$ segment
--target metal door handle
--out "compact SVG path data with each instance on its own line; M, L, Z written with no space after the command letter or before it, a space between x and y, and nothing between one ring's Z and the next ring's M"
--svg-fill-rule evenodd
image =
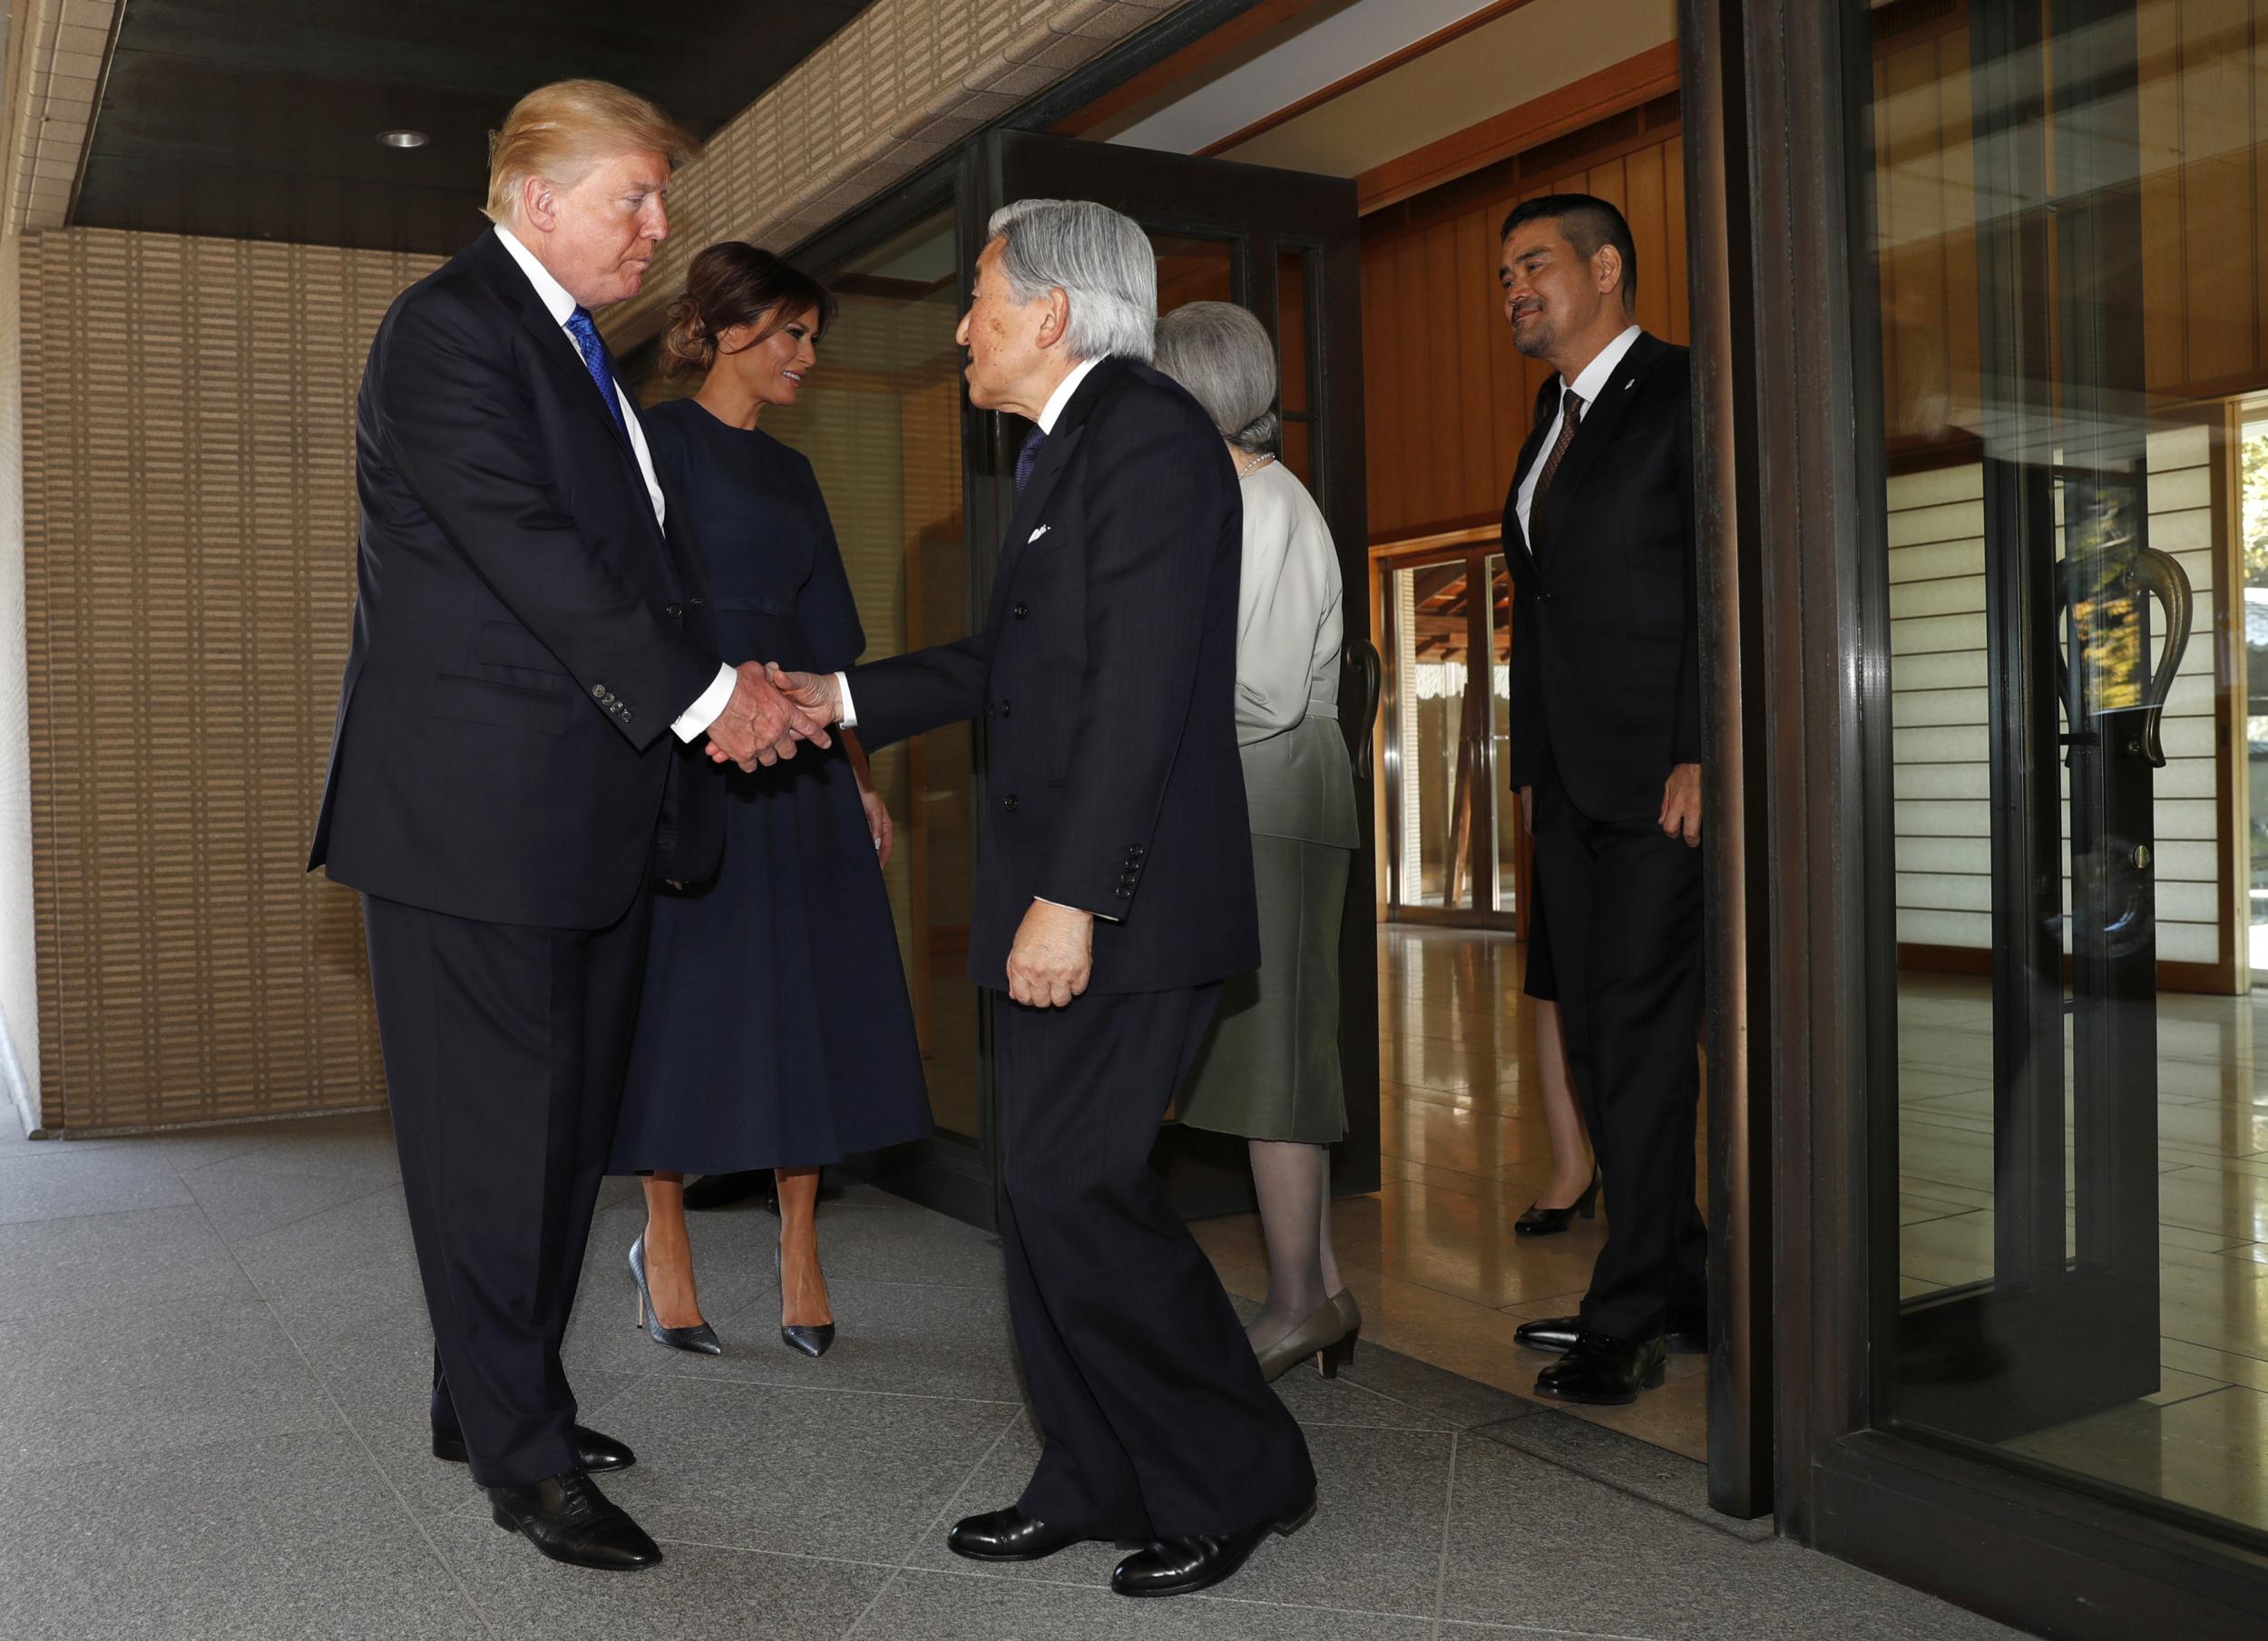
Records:
M2145 705L2142 734L2143 752L2153 766L2163 767L2166 762L2160 734L2163 711L2191 635L2194 609L2193 589L2185 571L2175 557L2153 547L2140 551L2129 573L2140 591L2156 593L2166 609L2166 638L2165 652L2152 677Z
M2176 559L2160 550L2146 547L2135 552L2125 571L2126 579L2137 595L2156 594L2165 609L2166 645L2142 702L2143 716L2138 736L2138 748L2152 766L2163 767L2166 761L2161 737L2162 714L2192 633L2195 598L2188 576ZM2068 722L2070 715L2068 666L2060 640L2055 652L2058 704ZM2068 601L2065 579L2058 577L2052 596L2057 627L2063 627ZM2077 724L2068 725L2077 734Z

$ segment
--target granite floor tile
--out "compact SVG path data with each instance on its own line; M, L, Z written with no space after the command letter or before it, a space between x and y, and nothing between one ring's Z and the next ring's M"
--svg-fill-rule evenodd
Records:
M1771 1538L1774 1529L1770 1517L1746 1522L1718 1513L1708 1506L1706 1464L1594 1422L1549 1410L1538 1410L1531 1415L1479 1428L1474 1434L1513 1447L1670 1509L1736 1538L1756 1540Z
M80 1217L24 1222L0 1227L0 1319L43 1317L187 1299L224 1300L256 1296L237 1262L210 1228L201 1210L192 1205Z
M850 1634L861 1641L1426 1641L1433 1629L1429 1618L1295 1608L1204 1596L1164 1601L1137 1601L1113 1596L1102 1583L1086 1586L969 1577L946 1571L906 1571L899 1573Z
M381 1111L308 1118L261 1125L271 1130L268 1142L233 1156L210 1157L201 1164L176 1162L185 1172L230 1160L245 1169L269 1172L341 1175L367 1179L374 1186L400 1178L398 1158L389 1116Z
M249 1295L230 1299L142 1303L0 1323L0 1363L6 1363L7 1394L0 1400L0 1461L8 1466L114 1462L120 1457L169 1451L249 1436L338 1430L340 1422L312 1373L264 1304Z
M46 1641L452 1641L478 1633L478 1619L445 1565L369 1469L351 1434L269 1436L92 1464L0 1471L0 1635Z
M684 1636L711 1641L828 1641L844 1635L890 1578L890 1568L665 1540L663 1565L635 1578L595 1575L550 1563L516 1535L499 1529L482 1512L433 1525L432 1531L494 1636L540 1641ZM919 1632L901 1632L904 1641L914 1641Z
M335 1288L342 1279L415 1272L415 1259L406 1205L399 1187L380 1184L338 1206L250 1236L232 1245L234 1255L263 1293L272 1297Z
M1312 1427L1305 1432L1319 1481L1315 1517L1293 1535L1267 1538L1236 1580L1237 1597L1298 1607L1331 1607L1431 1616L1434 1600L1447 1499L1452 1431ZM1019 1581L1059 1579L1101 1584L1125 1550L1105 1543L1081 1544L1039 1563L976 1568L952 1556L941 1531L922 1541L909 1564L938 1571L973 1570L979 1576ZM1018 1498L1040 1454L1028 1421L1014 1429L969 1480L947 1513L952 1518L1008 1505Z
M13 1152L0 1155L0 1225L186 1205L192 1197L171 1167L134 1148L86 1147L49 1157L26 1157ZM43 1142L57 1148L64 1142Z
M338 1174L271 1171L257 1167L257 1152L175 1176L178 1182L203 1209L221 1238L233 1245L296 1225L337 1207L394 1188L390 1183L351 1173Z
M663 1375L644 1380L637 1391L609 1406L610 1431L638 1450L640 1465L609 1480L609 1490L656 1536L748 1548L895 1562L933 1522L1015 1412L998 1404L818 1391Z

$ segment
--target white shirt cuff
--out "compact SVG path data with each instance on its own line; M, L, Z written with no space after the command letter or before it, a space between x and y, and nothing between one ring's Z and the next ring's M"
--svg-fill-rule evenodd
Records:
M709 688L673 722L672 730L680 740L689 744L701 737L720 715L730 699L738 684L738 673L732 666L721 664L719 673Z
M1084 909L1070 906L1064 903L1057 903L1041 896L1034 896L1036 902L1058 906L1063 909L1079 910ZM1108 914L1090 912L1089 915L1101 921L1115 923L1121 922L1119 918Z
M855 729L857 723L857 717L848 686L846 673L838 670L834 675L836 687L840 713L837 722L842 728Z

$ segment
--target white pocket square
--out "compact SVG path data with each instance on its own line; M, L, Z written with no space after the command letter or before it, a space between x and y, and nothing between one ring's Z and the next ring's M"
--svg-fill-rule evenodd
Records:
M1051 530L1051 525L1043 524L1032 532L1026 544L1035 542Z

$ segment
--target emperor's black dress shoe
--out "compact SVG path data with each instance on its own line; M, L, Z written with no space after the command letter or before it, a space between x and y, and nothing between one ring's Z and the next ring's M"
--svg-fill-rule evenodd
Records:
M1538 1395L1589 1405L1623 1405L1635 1402L1640 1390L1658 1387L1665 1378L1665 1344L1660 1337L1641 1341L1622 1341L1594 1333L1582 1333L1562 1359L1541 1371L1535 1384Z
M1110 1587L1115 1594L1133 1597L1169 1597L1196 1593L1217 1585L1235 1574L1262 1541L1272 1533L1287 1536L1304 1526L1315 1511L1312 1498L1299 1511L1283 1519L1265 1522L1227 1536L1187 1535L1157 1541L1120 1561L1111 1576Z
M1024 1514L1013 1506L962 1519L949 1532L948 1548L964 1558L991 1562L1027 1562L1043 1558L1082 1540L1084 1536L1061 1530Z
M571 1432L580 1467L588 1471L608 1471L626 1469L635 1462L635 1454L626 1443L579 1424L572 1427ZM432 1428L432 1451L435 1458L460 1464L470 1460L462 1431L435 1422Z
M546 1557L563 1563L600 1570L636 1571L660 1565L663 1558L660 1549L625 1511L606 1499L594 1480L581 1471L571 1471L523 1487L489 1487L493 1518L499 1526L522 1533Z
M1523 1324L1515 1332L1516 1344L1548 1353L1564 1353L1572 1348L1580 1333L1579 1318L1572 1315L1542 1319ZM1666 1347L1671 1354L1706 1354L1708 1348L1708 1332L1706 1315L1671 1319L1665 1336Z

